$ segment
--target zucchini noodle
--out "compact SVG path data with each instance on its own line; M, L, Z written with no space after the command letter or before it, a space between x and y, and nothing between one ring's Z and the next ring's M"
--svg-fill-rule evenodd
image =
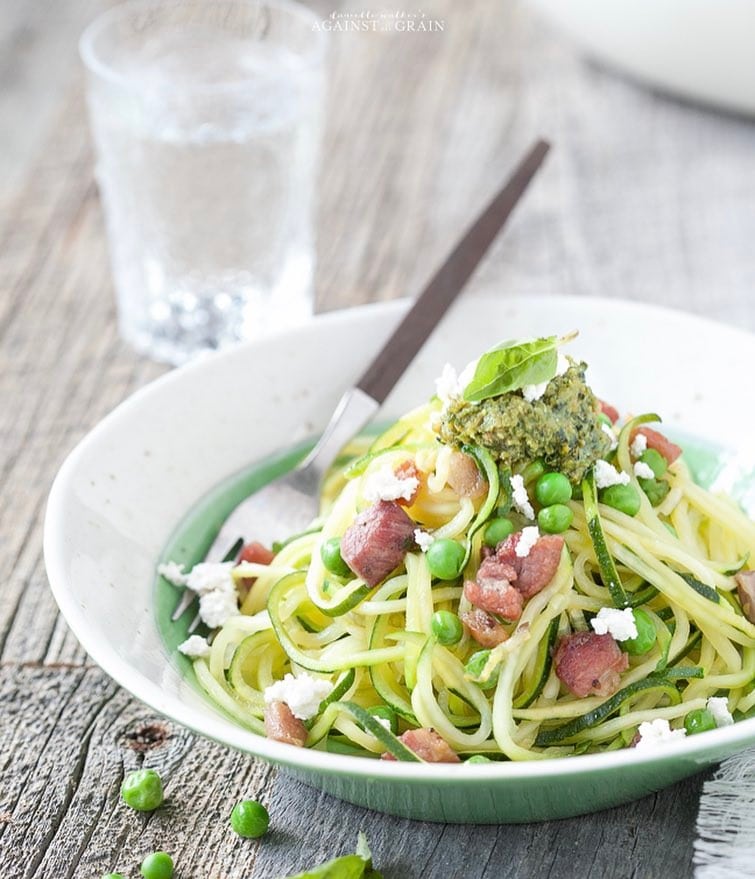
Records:
M692 712L705 712L710 697L725 697L736 719L755 709L755 628L740 603L735 576L755 554L755 525L730 499L714 495L695 484L682 456L654 481L660 490L655 506L631 443L638 427L656 417L633 418L622 430L608 460L639 497L638 509L629 512L607 503L591 469L582 485L573 482L559 562L549 582L525 598L518 619L492 614L492 624L504 633L496 647L484 648L467 625L445 640L434 622L439 613L456 618L474 607L464 582L475 580L484 552L489 522L507 517L515 534L534 524L511 488L518 473L538 516L533 484L544 468L533 461L507 470L482 446L440 444L436 428L442 405L436 397L403 418L326 480L321 515L307 532L287 540L269 565L242 561L233 571L235 582L254 580L237 613L214 633L209 654L193 661L199 683L215 703L252 731L264 734L265 691L289 673L325 680L333 691L307 723L307 747L402 760L419 759L401 735L411 729L431 728L462 758L477 754L493 760L530 760L630 747L642 723L662 720L679 729ZM332 572L323 551L327 543L340 539L375 500L369 485L387 468L395 473L404 465L415 469L417 490L401 504L419 534L396 567L374 585L368 576ZM557 645L579 633L592 638L595 616L608 607L636 615L641 609L650 627L649 647L629 653L611 694L575 695L557 665ZM460 566L454 576L440 577L431 565L432 545L440 540L458 543ZM483 489L459 489L454 476L455 461L466 453Z

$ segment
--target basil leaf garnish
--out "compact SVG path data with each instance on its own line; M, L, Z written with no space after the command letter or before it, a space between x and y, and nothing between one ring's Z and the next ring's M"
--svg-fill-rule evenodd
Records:
M522 342L509 342L483 354L478 363L473 377L462 393L467 402L480 402L486 399L520 389L526 385L537 384L549 381L555 377L557 366L557 350L560 340L555 336Z

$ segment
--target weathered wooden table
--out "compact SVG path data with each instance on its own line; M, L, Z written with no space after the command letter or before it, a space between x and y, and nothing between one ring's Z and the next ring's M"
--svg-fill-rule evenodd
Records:
M691 848L700 778L596 816L534 826L467 827L420 824L352 808L289 780L275 770L162 722L93 667L59 616L47 584L40 549L46 493L57 467L82 435L128 394L165 370L126 349L117 337L111 286L75 54L75 35L107 0L4 0L1 24L0 225L0 439L3 501L0 507L0 877L94 877L118 867L132 877L140 855L159 847L174 853L179 877L276 877L350 849L360 828L366 832L386 877L680 877L691 873ZM552 138L556 150L507 233L474 282L507 293L576 293L634 298L691 310L755 329L755 128L747 121L724 117L653 95L590 65L522 5L491 0L423 2L425 16L444 23L432 33L334 32L329 124L321 172L318 304L324 310L414 293L523 147L538 133ZM168 782L168 805L144 818L118 803L122 774L142 763L159 768ZM227 828L228 811L240 796L259 796L271 809L274 831L259 843L239 840ZM338 10L375 9L353 0Z

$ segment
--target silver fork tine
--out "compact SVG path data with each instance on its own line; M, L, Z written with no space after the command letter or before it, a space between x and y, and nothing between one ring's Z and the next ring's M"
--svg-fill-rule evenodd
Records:
M177 621L191 605L193 603L196 596L191 590L185 589L171 617L171 621Z
M188 628L188 633L193 634L198 627L200 623L200 616L198 612L192 622Z

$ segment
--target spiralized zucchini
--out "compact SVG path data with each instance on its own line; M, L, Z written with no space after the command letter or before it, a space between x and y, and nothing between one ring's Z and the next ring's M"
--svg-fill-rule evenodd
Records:
M709 696L727 696L730 711L744 713L755 707L755 627L742 613L732 575L755 550L755 526L729 499L712 495L694 483L682 457L667 473L670 490L660 506L653 507L637 483L629 447L632 430L644 419L636 419L622 429L614 461L641 495L641 508L635 517L599 502L592 474L568 503L573 514L556 574L548 585L526 603L517 623L505 623L509 639L492 650L480 675L472 676L464 666L480 648L467 631L454 646L443 646L433 634L431 620L438 609L461 613L471 607L463 595L463 579L475 579L485 523L503 508L518 530L531 523L510 508L509 473L499 473L485 449L469 449L486 479L487 493L473 500L459 495L449 486L449 449L440 444L432 425L440 404L435 400L404 417L326 481L321 516L312 531L287 541L270 566L240 564L233 575L257 578L240 611L215 634L209 658L194 661L199 681L213 700L253 731L263 732L264 690L289 672L325 678L335 689L309 724L307 746L369 756L387 752L400 761L418 759L370 710L378 705L394 713L394 732L430 726L461 756L481 754L493 759L528 760L628 747L641 723L664 717L677 727L690 711L704 708ZM453 582L432 578L426 555L416 547L390 576L373 589L357 577L340 578L326 571L319 550L328 539L341 536L368 505L365 489L376 470L409 460L424 474L416 501L406 510L420 529L461 542L465 549L465 571ZM601 608L642 606L658 633L651 651L631 657L619 691L607 697L572 695L559 681L551 658L557 639L588 626Z

